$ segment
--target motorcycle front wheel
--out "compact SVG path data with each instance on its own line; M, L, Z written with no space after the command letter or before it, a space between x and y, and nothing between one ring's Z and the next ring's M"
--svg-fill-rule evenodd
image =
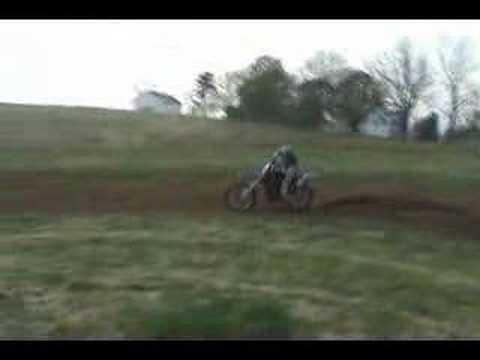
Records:
M249 185L242 183L236 183L229 187L225 192L224 196L224 200L226 205L230 210L239 211L246 211L256 206L256 190L254 189L247 193L244 192L247 190Z

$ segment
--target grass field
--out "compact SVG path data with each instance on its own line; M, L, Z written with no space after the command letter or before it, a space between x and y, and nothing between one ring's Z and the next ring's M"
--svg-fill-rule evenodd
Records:
M2 104L0 108L0 337L65 337L273 337L388 336L461 337L480 336L480 286L478 282L480 245L479 149L473 144L418 144L290 130L274 126L231 123L186 118L170 118L98 109L26 106ZM321 175L315 182L316 204L310 213L297 215L263 205L251 214L231 214L222 205L223 190L244 169L262 163L279 144L292 143L303 163Z

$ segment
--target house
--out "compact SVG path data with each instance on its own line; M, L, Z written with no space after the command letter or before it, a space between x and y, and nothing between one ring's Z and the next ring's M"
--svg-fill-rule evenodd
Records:
M151 90L139 92L133 101L134 106L135 110L140 111L147 111L162 114L180 114L182 103L172 96L165 93L164 93Z
M362 134L387 138L400 137L402 133L401 124L401 114L398 112L390 111L382 107L376 107L367 114L359 127ZM409 118L408 133L409 138L410 136L416 137L416 128L417 124L432 115L432 109L427 106L420 104L421 105L414 109ZM444 131L442 131L442 121L445 122L437 113L439 130L439 136L441 136Z
M395 137L399 135L401 130L399 124L400 126L400 115L397 113L378 107L371 110L364 118L359 127L359 132L365 135L382 137L384 138Z
M361 134L369 136L374 136L386 138L398 136L400 133L399 122L399 114L388 111L380 107L377 107L370 111L361 122L358 129ZM336 133L347 133L351 132L351 128L347 124L347 120L336 117L334 118L329 112L325 112L324 115L326 122L322 129L327 132Z

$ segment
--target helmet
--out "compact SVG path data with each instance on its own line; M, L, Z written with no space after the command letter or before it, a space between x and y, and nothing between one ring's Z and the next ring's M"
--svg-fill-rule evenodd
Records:
M283 145L277 150L275 152L273 156L275 157L282 156L284 155L292 152L292 146L290 145Z

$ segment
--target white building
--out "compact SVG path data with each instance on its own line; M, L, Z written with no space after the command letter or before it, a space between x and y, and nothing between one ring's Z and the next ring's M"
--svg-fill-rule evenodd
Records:
M359 131L363 134L372 136L376 136L386 138L394 136L398 133L397 125L398 123L398 118L396 114L388 112L381 108L376 108L368 113L364 120L363 120L359 126Z
M145 91L139 92L133 101L134 106L135 110L140 111L148 111L161 114L180 114L182 105L181 102L172 96L165 93L161 93L156 91L148 90L150 91Z
M375 108L367 114L361 122L358 129L360 134L379 137L387 138L396 136L398 133L398 115L392 112L388 112L381 108ZM351 128L347 124L346 119L335 118L325 111L324 116L326 123L321 130L334 133L347 133L351 132Z
M401 134L400 123L400 118L401 114L390 111L378 106L368 113L365 118L361 123L359 127L360 132L366 135L382 137L386 138L399 136ZM412 111L409 121L408 135L413 135L415 124L426 117L431 115L431 109L421 104ZM442 134L442 129L440 128L440 134ZM440 119L440 125L441 127L441 117Z

